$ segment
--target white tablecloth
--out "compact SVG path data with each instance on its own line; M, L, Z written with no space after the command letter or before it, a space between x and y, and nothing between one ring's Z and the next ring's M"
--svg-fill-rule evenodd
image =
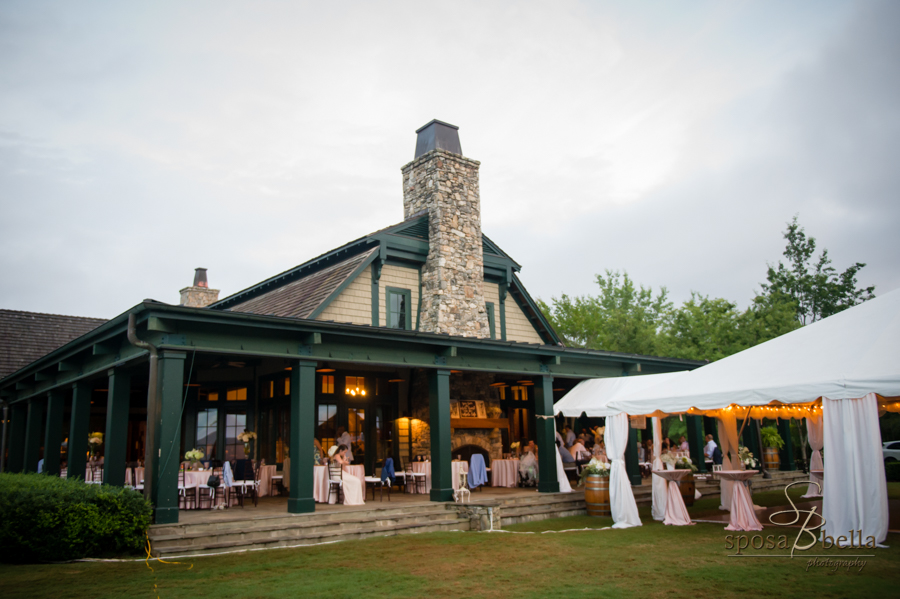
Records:
M501 460L493 460L491 463L491 470L492 478L491 485L494 487L516 487L518 480L518 471L519 459L503 459Z
M277 465L265 465L260 468L260 475L259 496L261 497L271 495L271 485L272 477L277 471Z

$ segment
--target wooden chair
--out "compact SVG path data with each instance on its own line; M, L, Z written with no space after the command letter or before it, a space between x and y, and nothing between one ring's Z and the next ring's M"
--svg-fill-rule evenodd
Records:
M218 502L223 484L223 469L220 467L214 467L210 472L210 476L214 475L219 477L220 483L218 487L210 487L205 482L199 486L197 493L197 504L198 509L203 509L204 502L208 503L207 509L213 509Z
M184 466L182 468L179 472L178 486L179 502L179 509L193 509L189 506L196 508L197 487L193 486L188 487L186 484L186 478Z
M458 489L453 494L455 502L465 502L466 499L471 500L471 494L468 485L468 481L467 472L463 472L460 468L458 482Z
M337 490L337 498L336 503L343 503L343 491L342 486L343 470L341 464L333 460L328 465L329 479L328 481L329 485L327 502L330 503L332 490Z
M404 474L407 493L413 493L417 492L422 493L426 493L426 475L427 474L413 471L413 466L412 462L408 462L405 466Z
M366 485L366 495L367 497L369 487L372 489L372 499L374 502L375 496L375 488L379 489L380 493L380 501L383 501L384 488L387 488L389 500L390 502L390 497L391 487L390 482L385 483L381 478L373 476L366 476L364 480Z
M130 476L130 485L125 485L136 491L143 491L144 487L144 480L137 480L136 471L134 467L129 468Z

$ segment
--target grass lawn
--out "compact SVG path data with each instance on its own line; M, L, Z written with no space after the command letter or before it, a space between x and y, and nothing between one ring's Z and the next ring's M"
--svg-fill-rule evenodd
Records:
M644 527L622 530L602 530L539 534L544 532L610 526L610 518L572 517L512 526L508 530L526 534L488 533L435 533L382 538L305 548L273 550L204 558L184 558L179 565L151 562L153 573L144 562L116 563L79 563L19 566L0 565L0 588L4 597L158 597L326 597L330 599L376 597L513 597L517 599L556 597L683 597L693 599L732 597L891 597L900 583L900 534L888 535L889 550L817 550L816 554L874 553L861 571L807 566L808 558L728 558L723 525L701 524L689 527L667 527L651 520L648 507L640 509ZM760 505L785 504L783 492L757 493L753 500ZM697 517L717 509L718 500L700 500L690 512ZM890 483L889 495L900 499L900 483ZM785 529L792 544L797 529ZM782 530L766 529L763 534L781 534Z

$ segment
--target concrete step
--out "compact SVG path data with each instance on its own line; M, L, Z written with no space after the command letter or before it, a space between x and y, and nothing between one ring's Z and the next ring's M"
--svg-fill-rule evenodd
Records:
M211 545L236 541L248 541L257 542L276 537L293 537L297 538L307 535L332 534L349 534L372 527L386 529L407 526L416 526L426 524L442 524L456 521L459 517L456 511L444 511L432 514L423 514L395 515L389 518L371 519L351 519L339 521L303 521L290 526L274 526L270 525L256 526L248 526L242 529L231 529L215 531L165 535L153 535L150 540L155 547L161 549L174 546Z
M299 534L290 534L289 530L260 539L233 539L226 541L195 543L187 545L168 545L161 547L153 545L153 553L157 556L189 555L221 553L238 549L248 549L271 548L301 545L313 545L319 543L350 540L356 540L380 536L390 536L405 534L448 531L455 530L462 531L469 530L469 520L465 518L453 518L455 519L438 522L425 522L414 524L402 524L387 526L370 525L360 527L351 531L333 531Z

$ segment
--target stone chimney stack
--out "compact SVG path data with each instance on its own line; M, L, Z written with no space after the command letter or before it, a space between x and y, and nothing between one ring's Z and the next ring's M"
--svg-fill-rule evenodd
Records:
M457 127L434 119L418 130L415 159L403 168L404 220L425 211L429 219L429 253L422 271L422 292L419 330L458 336L488 338L490 334L484 297L483 261L478 170L480 163L462 156Z
M219 294L219 290L209 289L206 272L207 268L196 268L193 285L180 290L180 305L190 307L205 307L217 301Z

